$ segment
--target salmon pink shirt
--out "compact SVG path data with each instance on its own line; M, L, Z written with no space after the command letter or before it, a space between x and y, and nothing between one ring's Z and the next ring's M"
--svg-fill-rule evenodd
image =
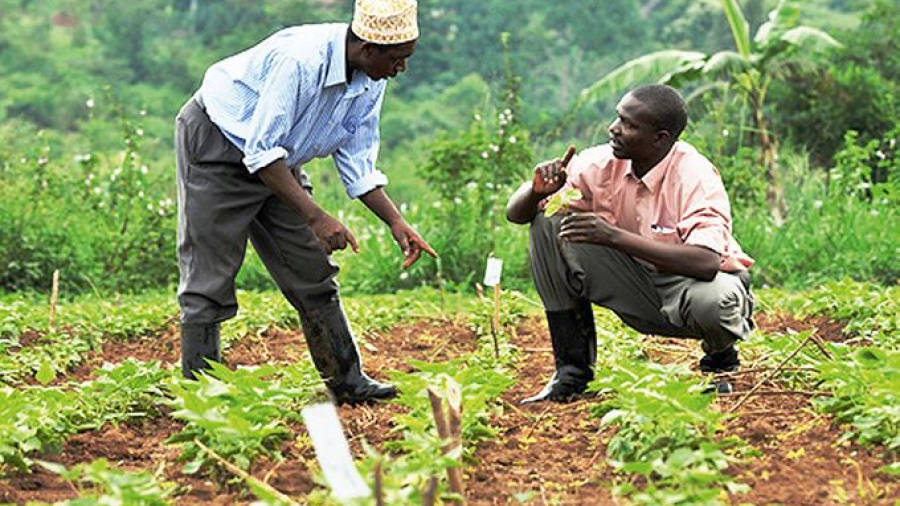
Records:
M582 151L570 162L568 179L563 189L575 188L581 191L583 198L571 203L571 210L595 212L612 225L654 240L667 243L702 246L721 255L720 271L735 272L748 269L755 261L744 253L732 235L732 220L729 200L720 176L714 165L687 142L678 141L667 156L641 178L637 178L632 170L630 160L615 158L608 143Z

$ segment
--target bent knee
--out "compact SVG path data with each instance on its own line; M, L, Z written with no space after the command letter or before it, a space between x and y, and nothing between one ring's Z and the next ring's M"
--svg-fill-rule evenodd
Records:
M703 327L707 328L720 326L725 323L750 315L744 315L748 306L747 294L737 279L719 279L723 276L732 276L725 273L721 273L712 281L698 284L692 292L691 297L691 306L695 321Z

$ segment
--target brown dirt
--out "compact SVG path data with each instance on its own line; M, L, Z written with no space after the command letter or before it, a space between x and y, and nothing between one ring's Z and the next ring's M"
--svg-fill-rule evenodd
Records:
M814 328L819 330L815 334L824 341L833 342L845 342L852 337L844 333L845 324L828 318L824 316L809 316L802 319L787 313L764 313L754 317L758 327L761 331L768 333L783 332L790 330L797 332Z
M535 318L523 321L512 339L521 352L516 373L518 383L501 398L502 402L492 420L499 431L498 438L479 444L475 453L476 461L464 468L467 494L470 504L517 504L516 496L529 499L534 504L618 504L609 492L615 476L605 462L605 443L613 435L588 414L596 399L586 397L569 404L518 405L519 400L538 391L553 371L545 322ZM900 484L876 470L887 462L881 450L839 441L843 430L828 417L814 413L807 395L770 393L751 397L725 425L723 435L737 435L763 455L747 458L728 469L728 473L752 487L749 493L730 497L735 504L892 504L900 495ZM41 459L72 465L104 457L124 469L157 473L178 484L177 504L244 504L253 500L218 479L182 475L176 448L164 444L167 437L181 430L182 424L164 415L156 419L79 434L66 441L61 453L39 455ZM362 350L366 370L383 381L387 370L411 371L407 360L444 361L476 350L476 337L468 327L450 320L432 319L397 326L389 332L368 335ZM302 502L302 498L318 486L309 468L315 468L315 456L308 444L296 437L283 445L284 461L255 463L252 474ZM306 346L300 331L270 330L261 336L236 342L224 355L229 365L244 365L306 359ZM127 357L178 363L177 334L173 328L151 338L108 342L67 379L86 379L94 366L105 361L117 362ZM392 432L391 418L404 409L400 405L386 404L339 408L354 455L362 456L363 441L376 448L399 436ZM30 474L13 473L0 482L0 502L57 501L77 496L73 489L50 472L36 466ZM842 324L822 318L797 319L786 315L768 314L757 317L758 326L767 333L800 331L817 326L819 336L828 341L846 341ZM700 354L697 342L646 337L647 351L655 361L694 363ZM766 374L765 370L737 375L738 394L719 398L715 407L725 411ZM765 391L784 390L782 385L765 385ZM300 424L291 427L297 436L305 433ZM753 369L753 363L744 363L745 370Z
M502 428L496 440L479 445L475 455L479 464L467 470L468 496L472 504L517 504L513 494L524 494L537 504L613 504L608 485L611 476L604 463L605 442L610 437L599 430L597 421L591 418L588 411L593 401L586 398L567 404L550 403L519 405L521 400L538 392L553 372L553 360L545 323L536 319L529 319L514 334L513 343L523 351L516 374L518 381L502 398L504 408L502 414L494 417L493 424Z

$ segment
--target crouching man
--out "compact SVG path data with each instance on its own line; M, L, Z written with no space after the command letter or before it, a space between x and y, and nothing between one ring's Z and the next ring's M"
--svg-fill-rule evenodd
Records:
M730 203L717 169L690 145L678 139L687 122L687 109L678 91L664 85L647 85L626 93L617 106L617 118L608 128L610 142L582 151L567 164L558 159L535 166L532 180L522 185L509 199L506 217L515 224L530 223L530 255L533 277L545 308L557 371L541 392L522 402L565 401L584 391L592 378L596 354L596 334L591 303L613 310L624 322L642 333L700 339L705 355L698 364L703 373L734 371L740 366L735 344L752 330L752 301L747 270L753 263L733 238ZM541 211L550 195L570 189L581 191L566 216L545 216Z

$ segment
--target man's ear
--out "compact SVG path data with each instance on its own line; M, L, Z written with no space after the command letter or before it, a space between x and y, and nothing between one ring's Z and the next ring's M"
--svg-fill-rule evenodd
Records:
M377 49L377 45L371 42L363 41L361 47L361 52L367 57L371 57Z
M671 141L672 137L671 132L665 129L659 129L656 133L656 143L667 143Z

